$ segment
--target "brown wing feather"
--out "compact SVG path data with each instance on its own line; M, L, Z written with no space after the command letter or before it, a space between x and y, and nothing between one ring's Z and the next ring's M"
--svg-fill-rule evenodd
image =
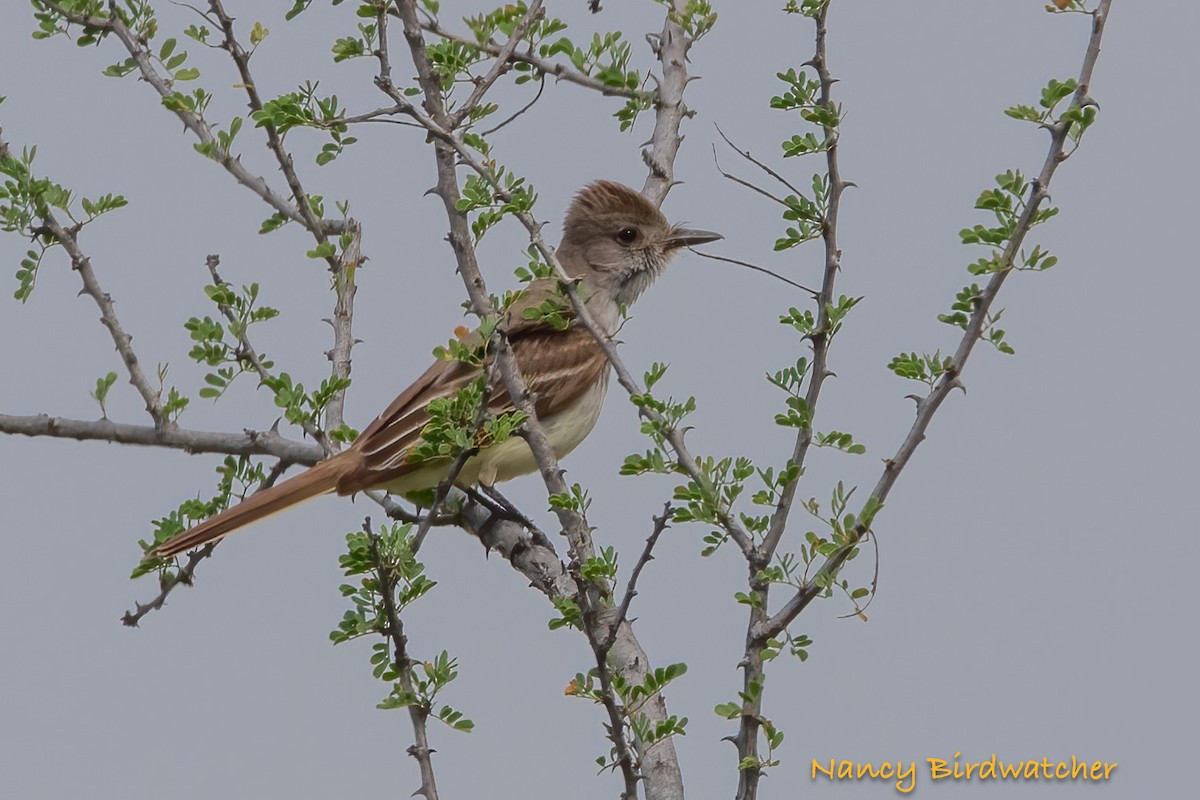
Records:
M540 304L548 287L536 285L511 311L509 340L525 380L536 397L535 409L540 419L554 415L578 399L606 369L607 362L602 349L585 329L574 326L562 331L520 317L521 308ZM429 419L426 409L429 401L455 393L479 376L480 370L460 363L439 361L406 390L366 429L353 446L358 452L358 463L339 480L337 490L340 494L349 494L391 482L422 466L406 461L407 451L420 440L421 433ZM500 376L493 375L489 410L496 415L512 412L515 408Z
M544 330L531 331L512 341L513 350L526 382L536 398L535 409L539 419L544 419L560 412L574 403L599 379L607 367L607 360L603 350L590 333L582 327L574 326L564 331ZM504 399L511 404L505 392Z

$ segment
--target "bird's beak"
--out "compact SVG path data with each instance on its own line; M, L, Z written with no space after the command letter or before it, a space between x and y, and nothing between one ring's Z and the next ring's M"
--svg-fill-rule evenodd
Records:
M702 244L720 240L724 238L721 234L705 230L681 228L675 228L669 235L666 242L666 248L671 249Z

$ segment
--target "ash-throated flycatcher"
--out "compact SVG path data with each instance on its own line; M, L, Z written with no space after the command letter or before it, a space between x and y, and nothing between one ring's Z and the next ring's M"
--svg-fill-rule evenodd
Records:
M238 528L320 494L335 492L343 496L369 489L383 489L401 495L437 487L450 474L452 459L414 460L411 454L430 418L427 409L431 400L458 392L480 376L481 369L458 361L439 360L398 396L384 412L368 426L350 447L279 485L261 491L151 550L148 557L169 557L224 536ZM617 331L621 307L630 305L656 279L678 248L721 239L718 234L672 226L654 205L628 186L600 180L579 191L568 211L557 256L567 275L582 282L581 294L593 319L611 336ZM599 416L608 383L609 365L603 350L590 332L574 321L563 331L541 321L525 319L523 313L558 295L558 280L552 277L534 281L506 311L506 334L526 384L535 395L535 411L557 456L568 454L589 434ZM538 469L526 440L515 435L468 458L456 479L458 486L491 485ZM489 411L496 415L515 410L499 375L492 374Z

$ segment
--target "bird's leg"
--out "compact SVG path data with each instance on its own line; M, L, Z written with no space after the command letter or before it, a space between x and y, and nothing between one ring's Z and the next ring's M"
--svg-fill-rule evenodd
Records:
M554 551L553 546L549 538L534 522L516 508L514 504L510 501L493 486L480 484L478 489L471 487L463 489L471 499L488 509L493 517L507 520L518 523L529 531L534 542L538 545Z

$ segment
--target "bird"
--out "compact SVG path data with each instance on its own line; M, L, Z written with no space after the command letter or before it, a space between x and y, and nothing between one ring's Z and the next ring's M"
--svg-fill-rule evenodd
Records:
M424 458L415 452L430 418L429 403L451 396L489 374L488 413L498 416L516 410L497 368L486 372L489 353L482 364L440 358L409 386L346 448L287 480L254 493L246 499L148 550L145 558L166 559L224 537L246 525L323 494L351 495L374 488L403 496L436 488L450 475L454 459L447 457ZM587 184L574 197L566 213L557 258L568 277L577 282L578 291L595 323L611 338L621 324L623 312L653 283L679 249L724 238L717 233L670 224L657 206L630 187L606 179ZM561 303L560 281L554 276L534 279L504 312L505 332L520 371L533 396L535 412L555 453L560 458L574 450L591 431L599 417L608 385L610 366L602 344L572 315L567 327L555 326L543 315L526 313L550 300ZM463 462L454 482L460 487L490 486L536 470L538 466L527 442L517 435L484 447ZM461 339L466 346L486 344L478 328Z

